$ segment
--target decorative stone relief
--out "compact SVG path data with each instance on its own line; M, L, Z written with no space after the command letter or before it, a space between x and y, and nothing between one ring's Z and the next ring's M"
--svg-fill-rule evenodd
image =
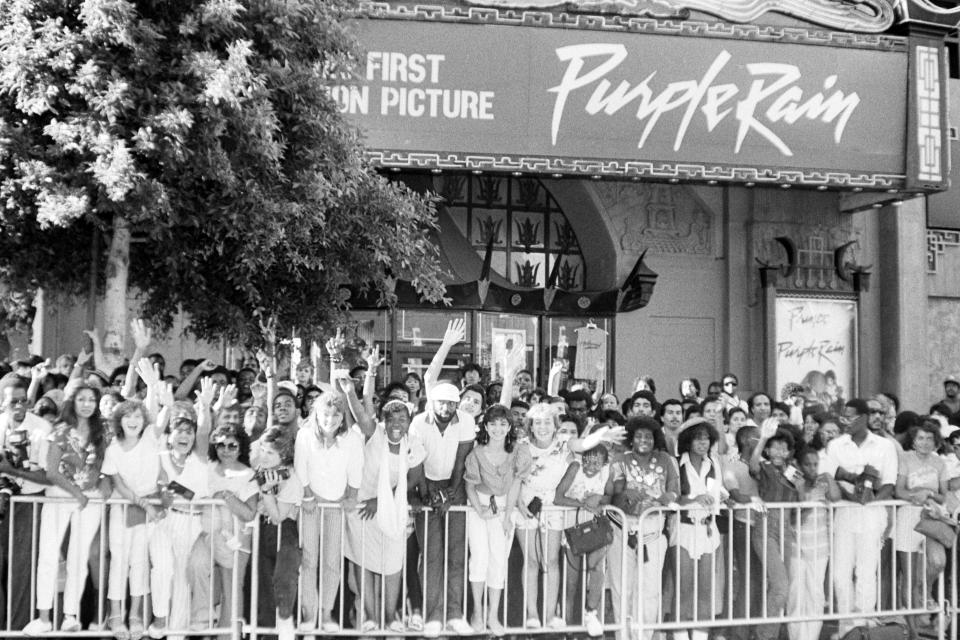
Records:
M943 256L948 248L955 249L960 246L960 231L940 229L927 229L927 273L934 274L938 272L938 266Z
M794 274L787 278L779 277L777 285L779 290L815 290L844 292L853 290L851 283L843 281L836 272L834 261L834 250L847 242L855 241L846 254L846 261L861 262L859 254L862 230L856 229L848 222L842 222L838 225L814 225L799 223L780 222L776 223L758 223L754 225L752 266L758 261L772 265L786 264L787 260L784 249L775 239L782 236L788 237L795 244L797 268ZM759 281L759 277L755 271L754 277Z
M615 236L620 238L620 244L625 253L636 256L646 249L654 253L675 254L713 255L713 219L711 214L687 187L652 183L633 183L611 182L593 184L596 195L611 221Z

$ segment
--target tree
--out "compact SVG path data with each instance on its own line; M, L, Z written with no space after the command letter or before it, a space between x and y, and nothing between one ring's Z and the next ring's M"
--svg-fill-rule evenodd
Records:
M297 326L303 336L316 336L342 318L348 307L346 287L378 292L383 303L392 303L392 283L397 275L412 279L425 299L435 301L443 296L437 248L430 240L437 223L432 200L382 178L364 161L358 133L345 124L327 90L327 79L344 77L358 60L356 44L348 29L349 0L0 0L0 274L2 306L8 324L24 321L31 292L38 288L67 294L85 291L93 272L106 293L107 329L124 336L127 281L141 293L145 315L161 329L168 329L179 308L190 316L189 330L199 338L252 343L259 334L259 316L276 316L280 333ZM94 260L90 246L102 236L108 261Z

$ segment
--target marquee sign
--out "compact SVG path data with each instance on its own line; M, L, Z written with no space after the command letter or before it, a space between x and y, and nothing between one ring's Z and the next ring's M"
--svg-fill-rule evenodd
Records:
M356 22L361 45L369 51L357 77L330 88L343 113L362 128L373 158L383 166L427 168L514 170L547 173L599 174L642 177L857 187L880 189L900 188L906 185L908 47L870 45L839 47L802 43L576 29L372 19Z

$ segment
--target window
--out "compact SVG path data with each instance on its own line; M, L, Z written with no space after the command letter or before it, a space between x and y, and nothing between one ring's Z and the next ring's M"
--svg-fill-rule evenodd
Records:
M492 269L518 287L544 287L556 262L560 265L556 284L560 289L576 291L584 289L586 267L577 237L557 202L541 182L534 178L521 178L496 175L447 175L438 181L438 187L453 220L481 257L485 254L488 241L493 238Z

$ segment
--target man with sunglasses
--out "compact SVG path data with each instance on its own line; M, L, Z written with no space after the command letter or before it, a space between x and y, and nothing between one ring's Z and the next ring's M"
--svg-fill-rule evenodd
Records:
M723 407L723 411L726 412L733 408L741 408L745 411L748 411L747 403L740 398L738 394L738 387L739 383L736 375L732 373L725 373L722 379L722 389L719 397Z

